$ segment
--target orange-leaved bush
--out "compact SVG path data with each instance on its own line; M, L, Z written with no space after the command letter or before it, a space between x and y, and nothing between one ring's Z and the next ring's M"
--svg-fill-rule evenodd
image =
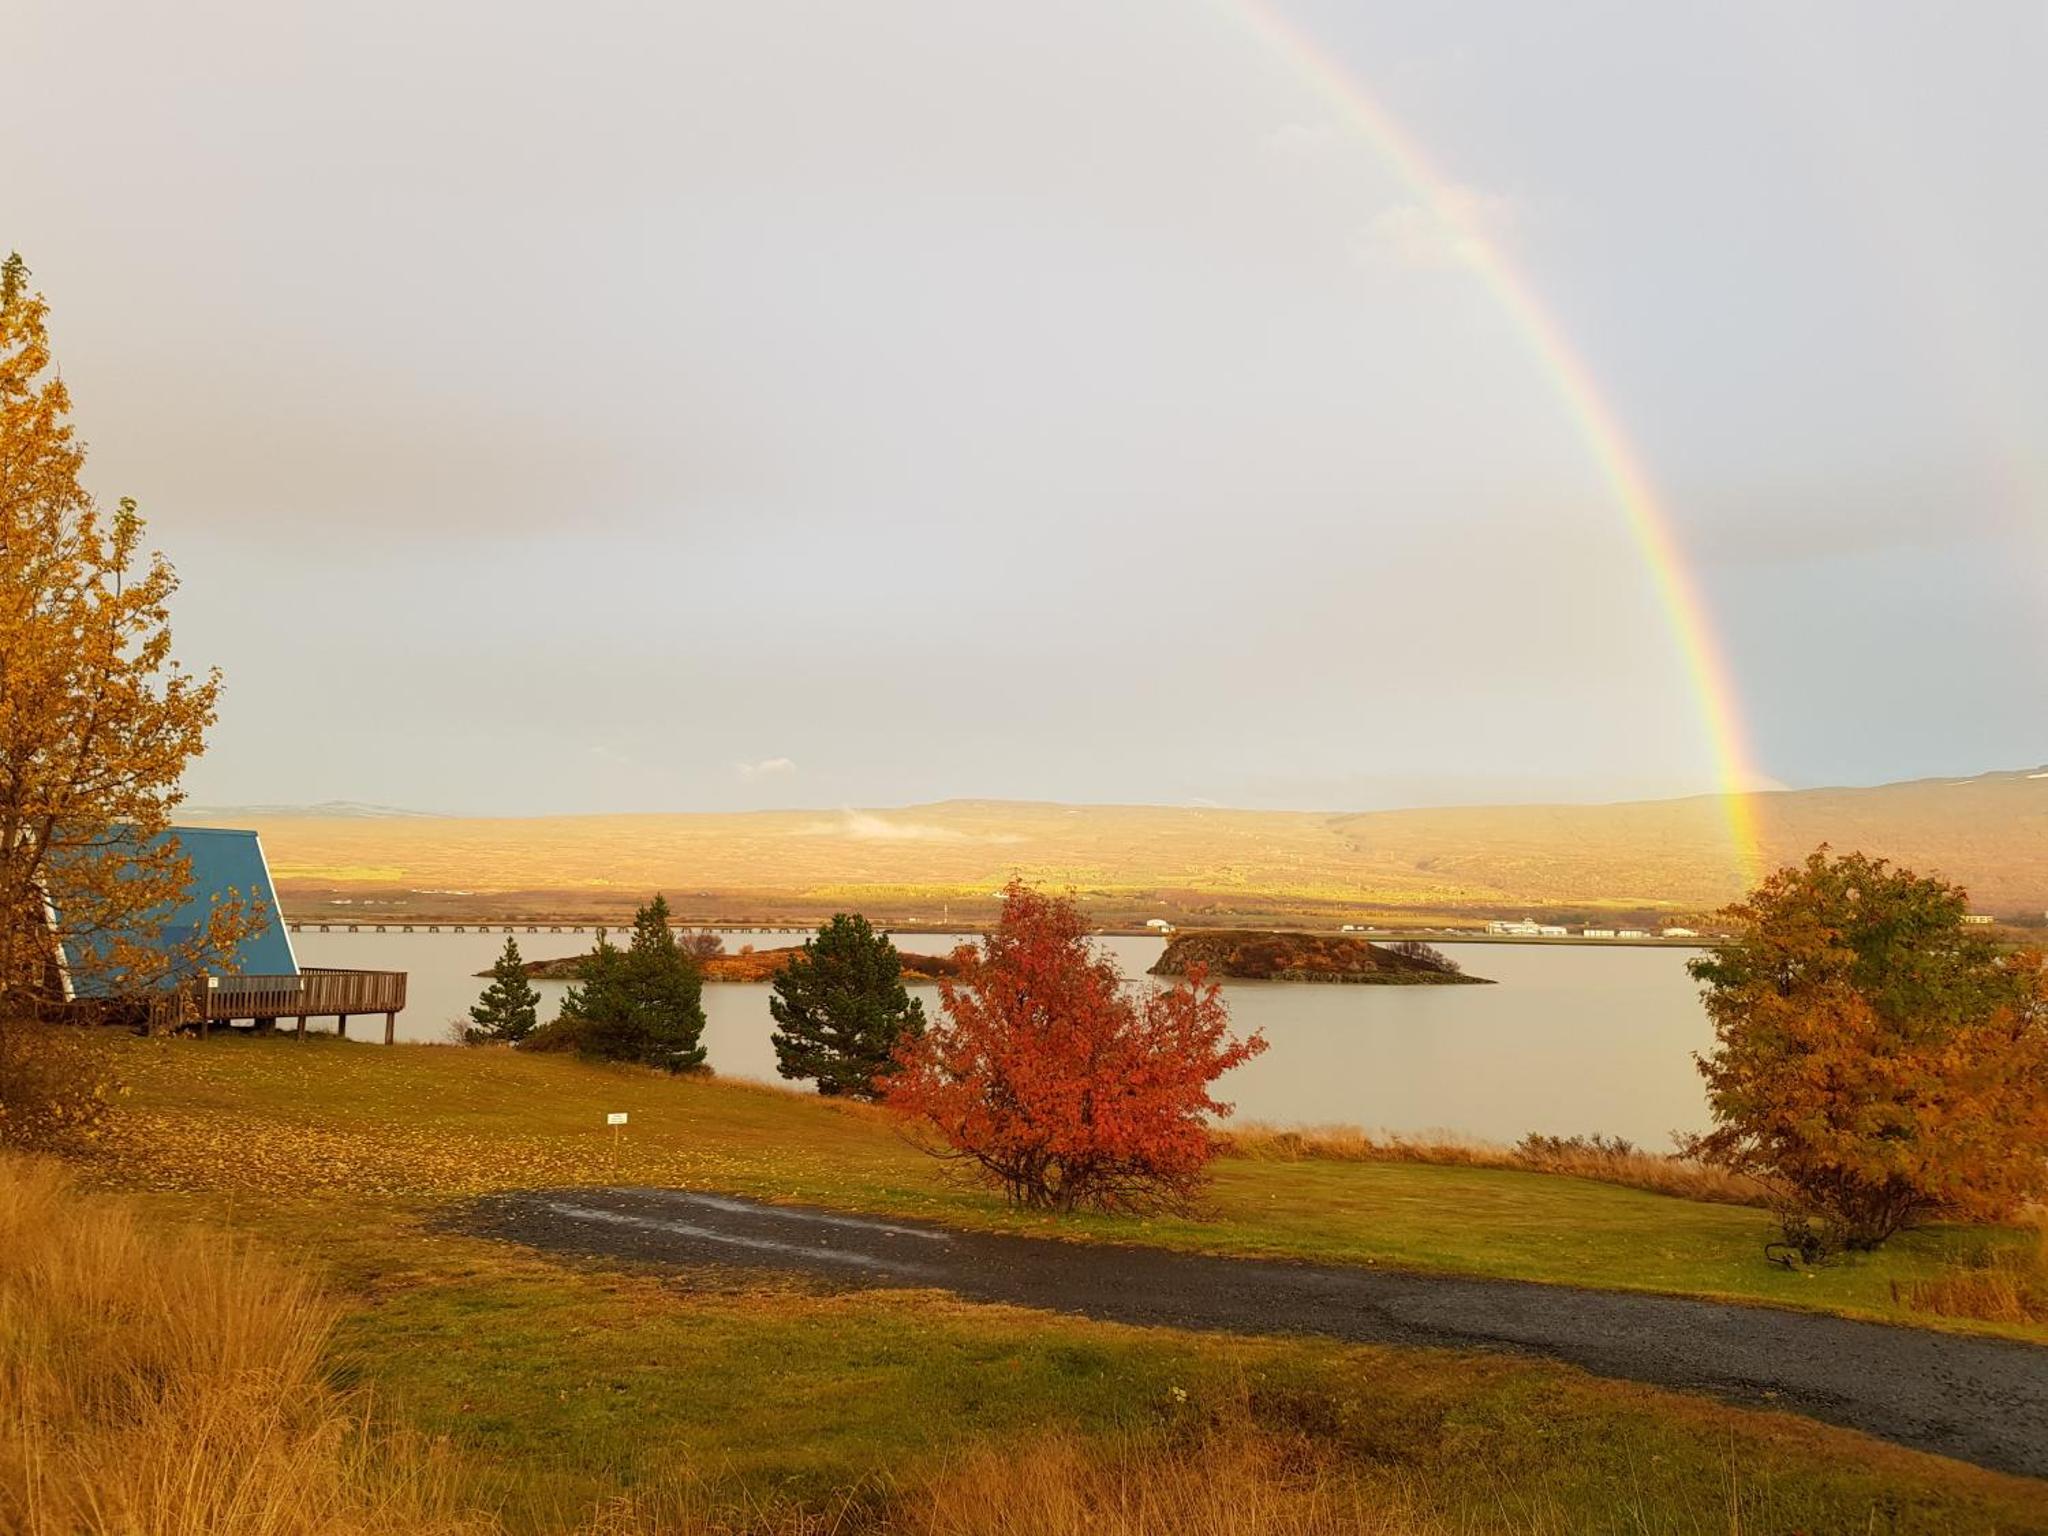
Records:
M1870 1248L1927 1215L1996 1220L2048 1189L2048 971L2039 952L2002 953L1990 937L1964 924L1968 898L1960 888L1857 854L1832 859L1824 846L1801 866L1780 870L1727 914L1738 930L1732 943L1692 962L1719 1045L1700 1062L1717 1128L1687 1146L1692 1154L1762 1179L1775 1191L1789 1240L1809 1254L1838 1247Z
M1183 1209L1199 1190L1211 1147L1206 1118L1230 1113L1209 1091L1218 1077L1266 1048L1262 1036L1234 1037L1219 989L1194 973L1175 987L1133 991L1112 958L1094 951L1077 906L1014 881L1006 888L1000 920L980 945L958 950L959 976L941 982L942 1017L899 1047L899 1069L889 1083L888 1102L907 1117L927 1151L972 1165L1021 1206L1066 1211L1082 1206L1111 1210Z

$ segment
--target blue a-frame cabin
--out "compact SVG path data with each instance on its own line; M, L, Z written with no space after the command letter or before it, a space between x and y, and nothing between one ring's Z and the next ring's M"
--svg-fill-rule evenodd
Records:
M243 829L174 827L162 834L190 864L191 880L184 900L166 915L155 938L167 952L183 948L205 923L215 902L235 895L254 905L266 920L206 975L178 979L166 994L150 999L152 1027L195 1027L204 1034L214 1025L247 1021L260 1031L272 1030L280 1019L293 1018L302 1036L309 1018L334 1017L343 1035L351 1015L384 1013L386 1043L394 1037L396 1015L405 1005L407 973L304 967L298 962L257 832ZM80 941L73 939L60 946L59 967L65 1001L112 1000L119 984L108 981Z

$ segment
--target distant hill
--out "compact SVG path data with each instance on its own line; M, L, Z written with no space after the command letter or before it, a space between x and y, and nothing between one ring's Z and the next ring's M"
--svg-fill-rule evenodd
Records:
M353 801L328 801L309 805L263 805L186 807L181 814L182 820L215 826L250 818L432 818L434 813Z
M1603 805L1542 805L1335 813L961 801L886 810L649 814L506 819L364 814L362 808L187 813L192 822L257 826L288 903L339 896L509 901L520 910L605 907L660 888L695 915L804 911L858 902L872 911L981 910L1010 874L1077 890L1099 910L1135 916L1367 912L1461 914L1588 909L1702 912L1732 899L1742 884L1727 847L1723 806L1714 796ZM1823 841L1942 873L1968 887L1981 911L2037 918L2048 905L2048 768L1886 785L1757 793L1749 797L1769 862L1792 862Z

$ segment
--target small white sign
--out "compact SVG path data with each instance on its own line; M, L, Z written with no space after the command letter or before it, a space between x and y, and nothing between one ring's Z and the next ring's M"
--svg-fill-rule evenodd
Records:
M612 1112L607 1114L606 1123L611 1126L620 1126L628 1123L628 1114L624 1112Z

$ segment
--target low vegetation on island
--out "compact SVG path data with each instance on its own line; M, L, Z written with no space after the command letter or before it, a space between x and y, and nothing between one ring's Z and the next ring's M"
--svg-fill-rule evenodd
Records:
M715 934L701 934L685 946L697 964L702 980L708 983L770 983L804 951L801 945L770 948L745 947L728 952ZM898 951L898 966L905 982L912 985L933 983L958 971L958 962L951 956ZM590 956L586 954L523 962L524 975L535 980L578 980Z
M1428 944L1412 941L1373 942L1345 934L1222 929L1203 929L1175 932L1150 973L1159 976L1185 976L1198 969L1218 978L1290 982L1413 985L1485 983L1486 979L1465 974L1459 964Z

